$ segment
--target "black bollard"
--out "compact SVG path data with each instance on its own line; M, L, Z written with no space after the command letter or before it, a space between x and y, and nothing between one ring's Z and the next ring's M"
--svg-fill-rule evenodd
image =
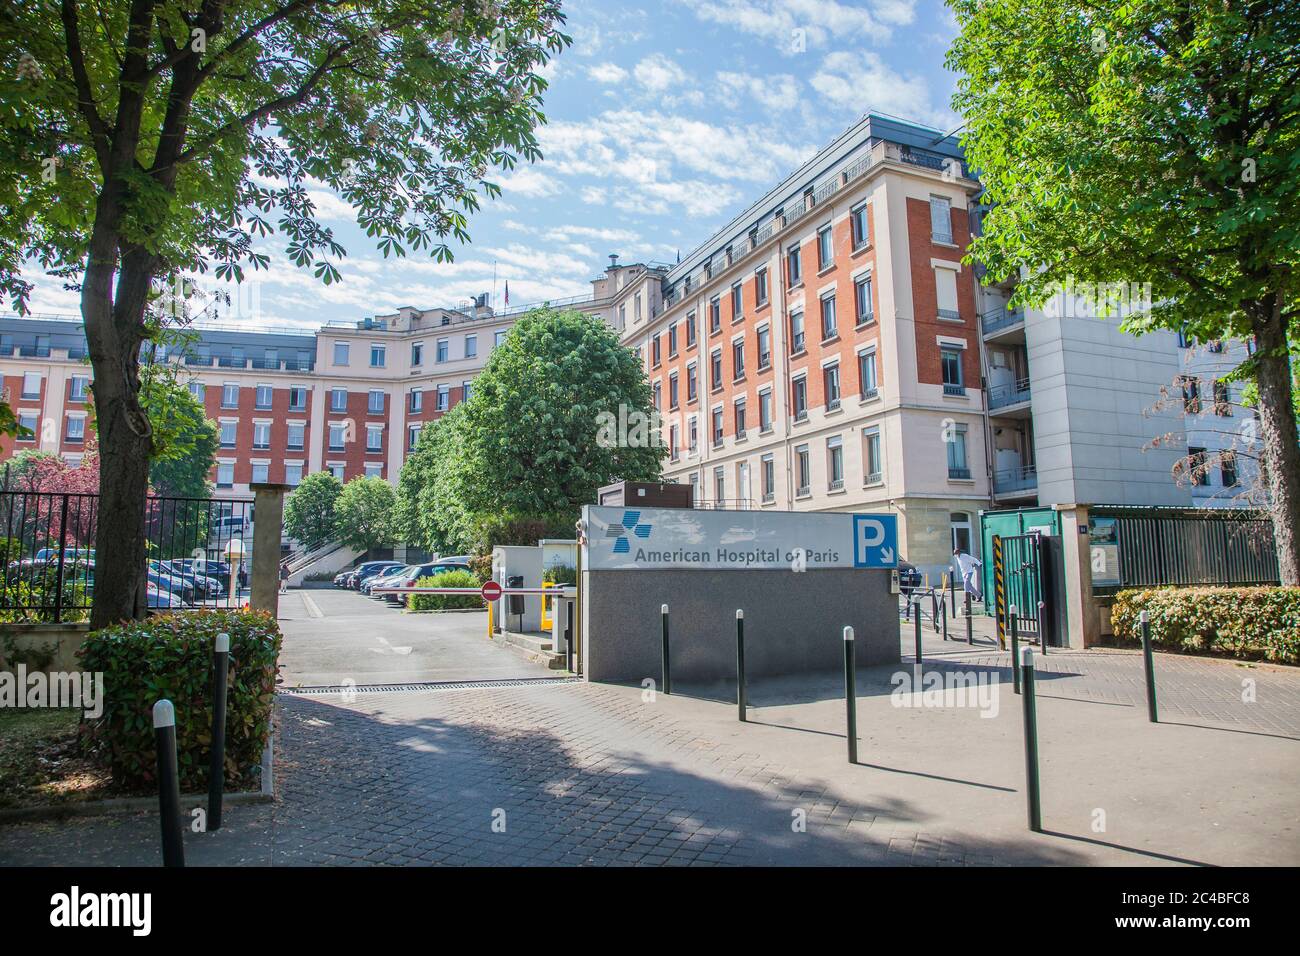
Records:
M966 592L964 605L966 622L966 628L968 645L973 645L973 617L970 591Z
M738 718L740 722L745 722L747 705L746 694L744 633L744 614L743 609L736 609L736 650L737 672L737 698Z
M1149 612L1144 610L1140 612L1142 650L1143 652L1149 722L1158 722L1156 687L1150 635Z
M1011 605L1009 609L1009 622L1011 645L1013 680L1014 693L1021 694L1021 678L1019 658L1018 623L1017 606Z
M1045 618L1045 602L1040 600L1037 607L1038 613L1038 623L1041 653L1045 656L1047 655L1048 641L1048 629Z
M843 628L845 679L846 714L849 763L857 763L856 683L855 663L854 630L850 625Z
M662 692L666 695L671 695L670 668L669 630L669 607L666 603L661 606L662 640L661 658L662 666Z
M227 696L230 637L225 632L216 635L213 658L213 713L211 733L211 747L208 810L206 829L210 831L220 830L221 825L224 790L224 758L226 731Z
M922 629L920 607L918 600L914 629L915 659L915 665L918 672L917 676L919 677L922 664Z
M1024 681L1023 703L1026 769L1026 786L1029 830L1042 833L1041 812L1041 798L1039 782L1034 669L1032 648L1026 647L1021 650L1020 670Z
M185 867L177 765L175 715L174 707L168 699L157 701L153 708L153 722L155 730L161 835L164 867Z

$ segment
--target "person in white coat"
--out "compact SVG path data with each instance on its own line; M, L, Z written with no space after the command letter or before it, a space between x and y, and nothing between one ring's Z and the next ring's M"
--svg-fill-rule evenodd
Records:
M982 562L974 556L954 548L953 557L961 578L964 590L971 595L973 600L982 600L982 595L979 571L982 566Z

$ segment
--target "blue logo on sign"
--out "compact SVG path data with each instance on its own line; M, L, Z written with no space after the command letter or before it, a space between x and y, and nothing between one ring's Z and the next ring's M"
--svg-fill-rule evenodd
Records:
M854 543L854 568L896 568L898 563L897 532L897 515L854 515L853 529Z
M639 519L642 514L638 511L626 511L620 524L611 523L607 529L606 536L615 539L613 546L613 554L620 554L630 553L630 534L644 540L648 538L652 529L652 525L648 523L641 523Z

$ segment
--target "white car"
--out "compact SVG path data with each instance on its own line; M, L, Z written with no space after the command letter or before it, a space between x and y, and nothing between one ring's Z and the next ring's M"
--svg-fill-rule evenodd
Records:
M151 608L179 608L184 605L180 595L173 592L159 589L150 584L146 588L147 606Z

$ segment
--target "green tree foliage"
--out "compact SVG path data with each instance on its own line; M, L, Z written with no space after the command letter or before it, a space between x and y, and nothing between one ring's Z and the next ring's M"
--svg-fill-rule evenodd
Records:
M361 550L368 550L392 543L395 537L394 516L396 496L392 487L385 479L378 477L360 477L347 482L343 487L335 506L339 537L346 544Z
M33 288L23 269L31 261L77 284L92 359L103 461L99 584L92 623L99 627L142 613L146 491L153 434L140 402L139 345L160 327L148 313L183 273L209 271L229 280L269 265L266 237L281 232L287 258L326 284L343 280L338 263L347 252L318 217L310 186L324 182L357 209L358 224L388 257L416 253L449 260L450 242L468 240L467 217L498 192L493 173L540 157L534 130L541 119L542 67L567 44L558 0L429 3L424 0L156 0L109 3L44 0L0 5L0 301L25 311Z
M140 401L152 425L154 440L148 476L153 490L158 495L201 498L211 495L210 473L215 464L220 440L218 425L206 417L204 406L190 392L186 383L181 381L176 367L168 365L147 365L141 374Z
M971 254L999 278L1026 270L1015 299L1036 304L1066 283L1150 283L1154 309L1124 319L1129 330L1183 329L1200 341L1254 336L1258 348L1245 369L1258 385L1262 450L1284 583L1300 583L1300 462L1288 343L1300 337L1300 130L1300 16L1290 0L949 0L962 29L949 54L948 66L961 75L954 104L968 120L963 145L992 206Z
M658 443L658 428L610 429L611 421L654 422L650 387L634 353L620 345L614 332L598 319L579 313L540 309L523 316L492 354L475 384L471 400L456 407L422 435L413 460L404 465L401 513L421 529L420 542L437 550L475 551L519 537L530 543L545 535L571 536L582 505L593 502L597 487L617 479L658 481L665 448Z
M288 496L285 505L283 520L285 532L309 550L314 550L338 537L338 523L336 506L343 489L342 483L329 471L319 471L306 476Z

